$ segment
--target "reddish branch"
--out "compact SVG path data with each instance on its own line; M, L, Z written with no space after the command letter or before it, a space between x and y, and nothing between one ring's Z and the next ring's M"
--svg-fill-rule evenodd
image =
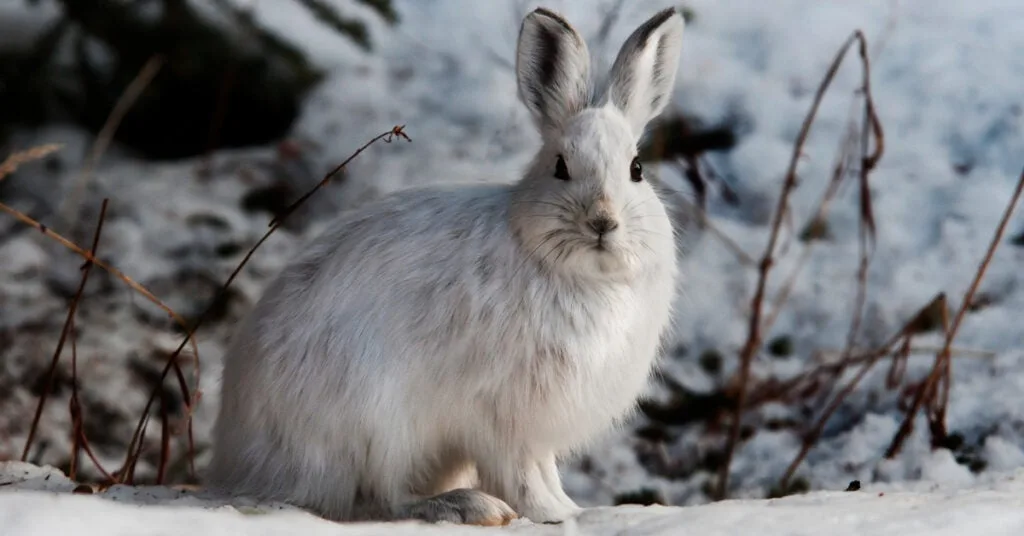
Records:
M38 429L41 416L49 395L53 388L57 368L63 348L73 325L73 320L90 274L93 263L87 260L82 267L82 273L79 285L70 304L57 346L54 352L48 372L45 386L40 396L24 447L21 456L21 461L27 461L30 450ZM90 249L90 256L95 257L108 205L108 199L104 199L102 203L99 217L93 236L92 245Z
M886 457L891 458L898 454L903 444L913 429L913 421L918 411L926 401L931 401L934 405L931 421L933 432L944 433L946 408L950 379L950 349L966 313L972 305L976 293L998 246L1002 241L1005 229L1018 203L1024 189L1024 172L1023 170L1013 195L1007 206L987 251L979 265L974 278L965 294L949 329L947 329L943 346L936 358L932 371L918 389L908 412L886 452ZM941 381L943 385L943 391L936 401L936 389Z
M376 136L359 148L344 161L326 174L320 182L286 208L283 214L270 222L270 228L250 249L222 286L217 294L192 327L192 332L198 330L213 309L214 305L222 300L227 290L258 248L276 231L287 217L293 213L309 198L346 167L351 161L376 142L383 141L388 144L396 137L411 141L404 131L404 126L397 126ZM188 341L187 337L169 357L158 382L150 394L130 443L124 464L118 474L120 482L130 482L143 447L145 430L152 407L161 392L163 381L175 363ZM194 474L194 456L190 456L190 462ZM160 465L165 465L166 461L162 452ZM186 417L191 424L191 413Z
M929 314L936 305L945 303L945 296L940 294L924 307L891 338L876 350L860 358L861 367L853 378L832 399L817 419L814 426L804 435L800 450L789 465L779 483L779 489L789 489L789 481L810 450L816 445L829 419L860 383L869 371L886 355L891 355L893 361L887 376L887 382L895 386L902 374L902 365L909 356L912 337L920 331L918 327L922 324L922 319ZM832 377L836 379L849 367L853 365L845 355L835 369Z
M811 108L804 120L795 143L790 163L784 179L774 215L768 242L759 264L759 276L755 292L751 302L751 315L748 325L748 336L739 354L740 368L738 378L738 393L726 445L724 462L720 468L717 498L722 499L727 497L731 462L740 437L741 425L746 403L751 364L762 342L761 324L762 311L769 273L773 264L775 252L783 221L787 218L789 197L797 182L797 165L821 102L850 47L856 42L860 43L860 53L865 73L863 91L865 95L866 119L872 133L876 138L876 150L862 159L862 192L867 192L866 178L868 173L875 165L882 154L881 127L875 114L867 72L869 68L865 37L859 29L851 35L839 50L817 90ZM874 227L873 216L870 211L870 202L865 203L862 198L862 219L870 230Z

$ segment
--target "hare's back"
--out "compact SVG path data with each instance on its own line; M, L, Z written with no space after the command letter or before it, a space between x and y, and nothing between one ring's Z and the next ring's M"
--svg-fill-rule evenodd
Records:
M365 207L340 215L321 235L314 239L284 271L264 295L259 307L266 323L293 328L273 330L290 341L279 340L274 343L296 349L365 347L369 344L401 345L417 337L436 333L441 328L463 319L450 317L458 314L477 289L472 281L477 259L483 255L499 259L515 254L507 226L507 186L453 186L447 187L412 189L392 194ZM393 354L398 348L375 350Z
M355 270L371 270L370 274L405 273L429 280L451 272L452 266L475 246L507 237L507 223L508 187L499 185L447 185L428 188L416 188L396 192L360 208L342 214L302 252L290 269L311 276L336 280Z
M256 419L269 418L280 428L302 427L309 415L331 414L335 426L342 426L338 416L353 415L357 422L367 411L394 415L395 404L415 395L420 381L441 373L448 364L437 362L468 335L475 289L466 281L476 267L470 260L487 248L512 250L505 225L505 188L472 186L410 190L393 194L365 207L339 216L324 232L313 240L265 289L262 297L234 334L232 346L225 356L224 383L226 396L238 402L232 406ZM283 397L299 405L281 413L270 402L247 407L241 400L269 401Z

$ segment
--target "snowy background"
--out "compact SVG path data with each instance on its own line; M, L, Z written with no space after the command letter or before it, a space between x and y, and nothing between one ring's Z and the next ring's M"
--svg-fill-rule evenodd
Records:
M735 374L758 271L718 235L723 234L750 258L759 259L768 237L769 223L800 125L834 54L854 29L862 29L871 47L873 96L885 131L885 155L870 178L877 235L859 347L871 348L894 334L940 291L958 308L1024 167L1024 4L1016 0L689 1L684 47L672 110L701 125L726 125L737 133L735 148L703 154L703 163L721 177L709 186L708 217L715 234L679 218L685 235L678 322L667 349L663 383L652 386L651 399L683 415L674 420L643 415L564 468L567 491L586 506L610 505L636 493L670 505L709 503L724 444L724 406L684 423L687 413L705 409L665 401L717 400ZM79 128L59 124L17 129L1 142L2 155L43 143L63 143L63 149L43 163L30 164L0 184L0 198L86 247L103 196L112 200L99 253L185 316L196 316L266 227L270 213L252 207L253 194L283 182L301 193L370 137L403 123L413 143L377 144L357 159L344 177L321 192L294 225L275 234L252 259L212 322L199 331L202 401L195 415L198 466L204 465L208 432L217 404L218 361L232 324L258 297L263 284L330 214L404 186L441 181L514 181L538 144L537 137L515 97L512 57L519 20L537 2L428 0L396 0L397 26L366 17L374 47L367 53L284 0L239 0L265 25L297 44L328 75L308 96L288 138L300 156L274 143L170 162L150 162L117 145L107 150L91 178L79 174L94 138ZM798 471L796 489L843 491L852 480L878 485L977 486L1024 465L1024 333L1016 316L1024 307L1024 219L1015 215L956 339L945 448L933 449L923 417L896 458L883 457L907 409L900 389L919 381L934 361L934 351L913 353L902 387L885 386L886 363L875 368L836 413ZM753 366L754 381L790 378L813 364L820 354L843 350L854 306L858 252L858 193L855 180L847 181L829 208L827 240L805 243L792 237L810 219L828 184L837 149L861 110L860 69L853 49L825 99L801 159L786 247L769 279L768 307L810 246L800 273ZM94 271L76 322L79 382L90 443L107 468L118 467L161 363L181 339L164 314L108 275ZM0 214L0 459L18 459L78 275L79 259L13 219ZM731 498L764 498L775 487L823 404L810 400L762 405L749 412L731 469ZM66 467L69 457L70 350L66 349L55 391L45 411L30 461ZM59 10L53 3L0 0L0 46L36 35ZM602 46L590 45L596 62L608 66L626 34L671 1L623 2ZM590 40L600 33L616 1L549 1L543 4L561 12ZM657 169L675 204L694 193L674 165ZM171 480L189 482L183 435L172 441ZM159 454L159 427L153 425L138 476L150 480ZM925 351L942 345L942 333L934 329L913 339ZM367 8L345 0L331 0L353 14ZM738 203L726 202L723 184L735 191Z

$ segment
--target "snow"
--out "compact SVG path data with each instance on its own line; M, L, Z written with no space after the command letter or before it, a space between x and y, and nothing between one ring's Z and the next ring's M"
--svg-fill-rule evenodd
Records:
M734 150L707 157L740 196L738 208L711 196L710 222L755 259L760 255L794 137L833 54L853 30L862 28L870 44L873 93L886 134L886 152L871 180L879 236L871 270L862 347L886 339L941 290L957 309L1024 164L1024 102L1024 4L1018 0L948 1L689 0L695 19L688 25L673 107L708 124L739 121L740 141ZM817 493L768 501L747 500L710 504L705 489L716 475L697 460L721 447L722 435L698 425L674 428L664 444L637 437L642 416L563 467L567 491L590 509L578 522L579 533L638 533L744 534L753 524L765 533L810 534L1020 533L1020 478L1005 477L1024 465L1024 338L1018 315L1024 307L1024 251L1006 238L980 287L992 303L966 316L955 346L992 355L956 354L947 425L963 439L961 448L932 450L923 420L895 460L882 457L904 416L897 395L884 388L885 366L866 377L796 473ZM375 146L354 162L345 181L324 192L320 216L404 186L440 181L512 181L531 155L537 137L516 99L510 63L520 16L539 2L470 2L451 0L402 0L395 3L404 23L395 29L371 23L374 54L366 55L285 1L246 0L265 25L284 30L330 72L311 97L292 135L307 145L304 181L314 181L371 136L402 123L415 142ZM186 269L223 281L241 255L216 255L218 246L253 243L266 230L267 214L243 211L239 201L253 188L267 184L287 166L270 148L218 152L210 162L141 163L114 150L106 154L87 197L90 208L105 194L113 200L101 250L115 264L179 309L205 302L205 287L182 286L177 276ZM757 274L713 235L689 230L676 329L668 343L667 375L697 393L713 392L734 372ZM78 324L83 394L113 420L101 457L110 467L119 462L146 393L127 365L148 365L178 341L161 313L96 272ZM788 335L795 349L788 359L762 355L754 363L754 378L789 377L812 363L815 352L843 348L852 309L858 242L856 188L847 186L834 201L828 222L832 240L816 244L767 340ZM48 362L79 270L73 257L0 217L0 333L17 332L0 372L26 379ZM331 525L295 513L253 516L161 506L137 509L83 496L43 497L0 491L1 515L19 514L21 534L54 534L74 523L179 528L274 533L285 529L344 534L360 529ZM274 235L241 275L225 319L200 331L204 396L195 420L197 441L203 447L217 402L217 363L232 322L253 302L268 278L323 222L313 217L310 225ZM806 222L826 186L836 149L850 119L860 75L856 54L850 53L822 106L799 167L801 181L792 198L794 229ZM63 171L29 171L7 180L30 192L12 203L40 217L56 213L52 200L71 190L89 140L73 128L50 127L14 136L15 147L62 141ZM765 498L801 445L796 428L774 430L760 429L738 448L731 473L732 497ZM6 384L0 378L0 459L19 453L26 430L14 420L32 412L36 398L22 385ZM42 435L50 447L37 456L45 463L61 463L69 448L66 391L44 413ZM592 46L594 56L608 64L625 35L653 12L677 1L626 2L605 46ZM588 38L595 35L611 1L553 0L544 4L563 12ZM682 508L606 508L617 494L651 488ZM768 297L773 297L807 246L789 239L790 247L772 271ZM798 407L777 405L758 409L751 422L808 420ZM708 349L724 357L719 375L702 371L696 359ZM910 359L907 377L916 380L931 366L933 355L923 353ZM689 192L674 168L658 169L669 189ZM660 470L642 458L674 460L686 467L679 475ZM511 527L540 534L572 534L572 527ZM1009 237L1024 232L1024 210L1011 219ZM935 347L942 340L934 333L918 336L915 345ZM85 243L94 215L83 217L77 242ZM864 492L838 494L854 478L864 483ZM59 506L69 516L28 515ZM331 0L354 12L365 8L349 0ZM222 225L198 224L212 213ZM180 256L185 247L199 248L199 255ZM36 13L22 17L41 27Z
M348 535L519 534L530 536L552 535L556 536L634 534L639 536L676 535L728 536L749 534L753 526L762 534L811 535L939 536L975 533L993 536L1019 534L1024 528L1024 470L1000 475L987 483L972 486L936 485L927 490L900 490L885 486L868 486L853 492L821 492L770 500L734 500L693 507L629 506L591 508L561 525L534 524L521 518L502 528L463 527L446 524L430 525L415 522L336 524L282 505L235 502L195 492L178 491L165 488L116 486L97 494L71 494L74 484L52 469L11 462L0 466L0 523L6 536L29 536L72 533L86 535L226 534L267 535L275 534Z

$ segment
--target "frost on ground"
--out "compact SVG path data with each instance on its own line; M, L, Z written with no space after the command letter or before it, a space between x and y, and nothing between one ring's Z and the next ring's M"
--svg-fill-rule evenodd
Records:
M217 364L232 323L256 300L262 286L329 214L399 187L439 181L513 181L538 141L515 97L511 60L519 18L536 3L405 0L396 3L404 22L396 28L371 27L381 45L369 56L281 2L250 2L260 20L297 39L331 74L309 100L294 133L301 155L273 148L218 152L209 159L156 164L139 161L113 147L91 179L77 174L91 141L76 131L57 127L21 132L10 141L14 148L59 141L66 148L45 165L32 166L1 184L0 197L85 245L103 195L112 199L99 253L188 317L197 313L265 228L276 197L302 192L369 137L402 123L415 142L376 146L367 152L291 226L265 243L199 336L203 398L195 418L200 469L217 400ZM800 123L834 52L855 28L869 39L875 100L886 131L886 153L871 181L878 231L860 347L870 347L889 337L940 291L958 308L1024 163L1024 112L1020 98L1024 71L1024 4L1017 0L954 2L864 0L859 2L692 0L674 107L704 125L732 125L739 137L734 150L708 155L708 161L739 194L738 207L710 196L711 224L756 259L766 244L769 219ZM956 341L948 419L952 439L933 451L923 420L895 460L882 457L906 410L906 400L885 386L885 366L869 376L836 414L796 475L811 490L840 490L857 478L868 488L911 481L968 487L1024 465L1024 338L1018 319L1024 304L1024 222L1022 210L1013 221ZM88 435L107 468L118 467L155 372L180 339L164 315L104 274L95 271L77 320L80 382ZM0 216L0 460L18 457L81 262L31 230ZM702 423L678 424L641 416L564 468L567 491L586 506L608 505L630 492L678 505L705 503L721 459L722 430ZM665 372L687 400L713 400L734 372L744 337L757 268L743 262L714 235L688 229L677 328L669 341ZM816 353L843 348L853 308L858 247L857 189L850 183L833 203L825 240L815 244L756 364L754 379L790 378L814 362ZM680 526L728 512L721 523L780 523L799 514L902 527L941 518L940 531L990 512L1001 520L1006 490L953 495L902 495L895 510L873 510L879 503L871 494L819 495L770 503L731 503L690 510L637 510L644 523ZM765 498L799 448L801 431L821 407L812 403L764 405L753 412L732 467L733 497ZM799 185L792 199L794 228L804 225L826 187L836 150L852 115L860 72L849 56L825 100L801 160ZM61 466L68 462L68 349L31 460ZM591 45L597 60L607 62L628 31L669 1L626 2L605 43ZM610 1L554 0L544 3L563 12L589 39L600 35ZM808 245L786 239L768 288L770 304ZM151 429L139 476L151 480L159 447L159 432ZM168 473L176 482L189 479L180 433ZM911 357L906 381L919 380L935 355L924 352ZM668 190L688 189L673 166L659 166ZM942 343L937 330L914 339L924 350ZM168 382L169 412L181 418L182 406ZM651 396L666 401L665 389L654 388ZM760 511L786 513L762 521ZM594 519L618 514L595 509Z
M115 486L96 494L72 494L75 485L54 469L18 463L0 464L0 524L6 536L38 536L54 534L102 534L107 536L163 534L234 535L310 534L346 536L350 535L519 534L530 536L616 535L627 534L642 536L668 535L735 536L750 534L753 528L760 534L815 535L930 536L977 534L989 536L1016 535L1024 531L1024 471L996 475L970 487L917 485L907 489L881 485L850 492L821 492L770 500L736 500L692 507L630 506L589 508L563 525L541 525L518 519L502 529L414 523L335 524L287 506L226 500L197 492L180 491L169 488Z

